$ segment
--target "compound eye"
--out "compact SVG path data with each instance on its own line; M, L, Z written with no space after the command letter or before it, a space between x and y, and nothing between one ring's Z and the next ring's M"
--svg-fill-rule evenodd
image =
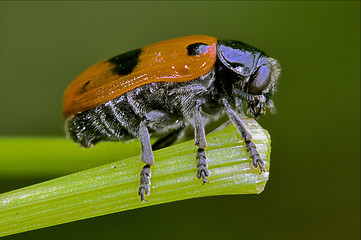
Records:
M270 80L270 68L266 65L261 65L251 77L250 83L248 87L248 92L255 95L259 95L269 84Z

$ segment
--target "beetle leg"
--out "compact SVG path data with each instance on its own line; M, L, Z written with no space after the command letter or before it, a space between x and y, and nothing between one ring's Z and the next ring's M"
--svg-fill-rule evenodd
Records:
M197 176L198 178L202 178L203 184L208 182L207 181L206 176L207 178L209 176L209 172L207 168L206 155L205 149L207 145L206 141L205 132L203 121L200 113L201 107L201 102L197 99L195 107L194 116L195 140L195 145L198 146L198 150L196 155L197 163Z
M265 171L265 165L261 158L256 146L252 140L252 137L250 133L245 125L241 119L236 113L230 106L228 102L224 97L222 100L222 104L224 107L229 118L236 127L238 131L242 137L245 141L245 145L251 159L252 159L252 163L253 167L257 168L259 167L262 173L263 172Z
M154 158L150 142L150 137L148 129L145 121L140 122L139 133L139 137L141 144L142 151L141 154L141 161L142 161L147 164L142 168L140 175L140 184L138 192L139 196L140 194L141 201L145 201L145 200L144 196L150 194L150 189L149 187L150 183L151 171L150 166L155 164L154 163Z
M142 202L145 201L145 195L149 195L150 193L150 187L149 189L151 173L150 165L145 165L142 169L140 175L140 184L139 188L138 193L140 196Z

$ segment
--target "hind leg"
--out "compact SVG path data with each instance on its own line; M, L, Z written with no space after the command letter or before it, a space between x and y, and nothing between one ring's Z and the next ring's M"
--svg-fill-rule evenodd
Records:
M145 119L140 123L139 128L139 139L141 143L142 152L141 153L141 159L146 165L142 169L140 175L140 184L138 194L140 195L141 201L145 201L145 195L150 195L150 188L151 166L154 165L154 158L151 144L150 143L150 136L148 128L152 129L165 128L170 128L174 127L176 123L180 121L179 115L167 113L167 112L159 110L154 110L156 111L151 111L145 115Z
M195 106L194 114L193 114L195 133L195 145L198 146L198 150L196 155L197 163L197 177L202 179L203 183L207 183L207 179L205 179L209 176L209 172L207 168L207 164L206 159L207 159L205 149L207 145L205 134L205 131L203 121L200 113L201 109L201 100L197 100Z
M138 192L139 196L140 194L141 201L145 201L145 195L149 195L150 193L150 187L149 189L150 183L151 171L150 166L155 164L154 163L154 158L150 142L150 137L148 129L144 120L140 123L139 130L139 140L140 138L142 152L141 153L141 161L142 161L147 164L142 168L140 175L140 184Z

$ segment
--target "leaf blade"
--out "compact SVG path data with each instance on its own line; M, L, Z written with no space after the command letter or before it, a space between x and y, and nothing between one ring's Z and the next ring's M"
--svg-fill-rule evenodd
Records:
M153 152L157 163L152 168L152 176L151 195L147 197L147 202L141 203L137 194L139 182L139 174L143 164L139 162L139 156L129 158L62 177L6 193L0 194L0 236L4 236L31 230L107 214L174 201L193 198L219 195L259 193L263 191L269 175L270 151L270 137L267 131L263 129L252 119L243 119L251 133L263 160L265 160L267 171L260 174L258 169L252 169L244 144L234 126L231 125L207 135L208 149L207 147L208 167L210 172L209 183L202 185L200 180L196 178L196 164L195 153L197 149L192 141L187 142Z

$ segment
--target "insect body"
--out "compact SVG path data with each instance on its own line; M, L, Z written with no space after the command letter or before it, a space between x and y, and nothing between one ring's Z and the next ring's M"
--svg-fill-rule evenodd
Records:
M261 51L238 41L223 41L207 36L196 35L169 40L131 51L103 61L91 67L74 80L65 92L63 108L63 116L66 120L66 128L70 137L82 147L91 147L99 141L122 141L131 139L136 137L140 140L142 148L141 159L145 164L141 172L139 195L143 201L145 195L149 194L150 166L154 164L154 158L149 138L150 134L161 134L165 136L154 144L153 148L165 147L175 141L188 126L194 127L195 143L199 148L196 154L197 164L197 175L205 184L208 174L206 158L206 142L204 126L211 120L225 113L235 125L243 138L254 167L265 171L264 165L249 132L236 112L241 110L243 103L247 105L247 112L253 116L257 116L265 113L266 108L273 105L271 97L275 91L280 69L278 62Z

